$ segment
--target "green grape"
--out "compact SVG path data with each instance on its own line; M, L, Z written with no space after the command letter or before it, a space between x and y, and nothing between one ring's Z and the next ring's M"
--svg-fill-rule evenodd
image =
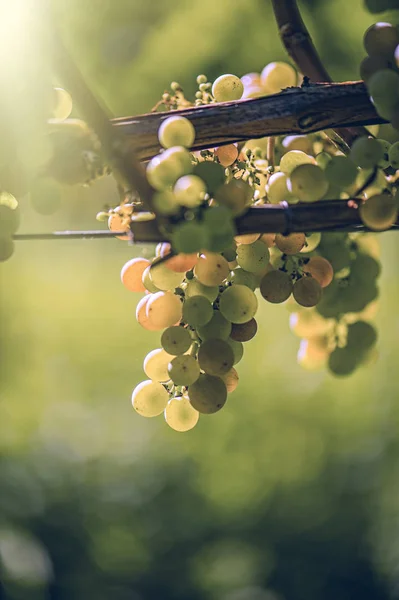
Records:
M245 342L251 340L256 334L258 329L256 320L253 318L246 323L240 324L233 324L231 331L231 339L240 342Z
M155 327L160 328L170 327L180 321L182 314L182 303L179 297L170 291L161 291L151 295L146 307L146 315L150 321Z
M209 252L206 252L200 255L194 268L195 275L199 282L208 287L217 286L221 284L227 278L230 273L230 268L227 261L221 254Z
M315 164L315 159L301 151L293 150L283 155L280 162L280 171L290 177L291 172L299 166L305 164Z
M200 377L200 366L196 359L189 355L184 354L177 356L171 360L168 366L168 370L169 376L175 385L182 386L188 386L194 383Z
M4 191L0 191L0 206L5 206L9 208L9 209L16 210L18 206L18 202L15 197L11 193ZM0 231L1 229L1 223L0 225Z
M30 195L31 203L35 211L43 215L52 215L60 208L62 201L60 185L54 180L46 178L37 178L30 189Z
M395 197L389 194L379 194L368 198L366 202L362 203L359 208L359 212L362 222L371 229L377 231L383 231L389 229L395 224L398 218L398 203Z
M253 196L253 190L248 183L240 179L234 179L234 178L223 186L219 187L214 197L215 201L220 205L229 209L231 213L231 216L237 217L244 213L251 204Z
M178 178L185 174L185 170L181 160L173 155L168 155L166 152L153 157L149 163L147 164L146 173L147 178L150 184L155 190L160 191L166 190L176 182Z
M201 368L204 372L213 375L220 376L225 374L233 367L234 361L234 353L230 346L225 340L214 338L202 342L199 348L198 355L198 361Z
M10 258L13 254L15 249L15 245L13 240L11 236L8 236L0 235L0 262L4 262Z
M334 156L327 163L324 170L326 178L330 184L335 184L342 188L345 188L353 183L356 179L358 170L355 164L350 159L345 156Z
M279 250L285 254L291 255L296 254L301 251L305 244L306 238L304 233L292 233L287 235L281 234L276 234L275 238L275 242L276 246Z
M258 306L257 298L254 292L247 287L242 285L234 285L225 289L221 295L219 307L222 314L227 320L233 323L245 323L255 316Z
M376 139L370 138L364 136L356 139L351 147L350 156L351 159L355 164L364 169L375 167L382 158L384 153L382 147Z
M258 240L250 244L239 244L237 248L237 261L240 267L251 273L258 273L264 270L265 267L269 264L270 256L268 247L262 241Z
M155 212L159 214L168 216L177 214L180 209L180 205L176 196L171 190L163 190L162 192L158 192L154 193L152 200L153 207Z
M282 89L297 85L297 74L294 68L287 63L281 62L272 62L265 66L261 73L261 83L266 93L271 94L279 93Z
M299 150L308 154L312 154L313 150L313 142L308 136L304 135L290 135L285 137L282 141L282 145L285 151Z
M391 60L396 48L399 44L399 33L398 28L389 23L380 22L372 25L365 32L363 41L366 52L371 56L377 55L387 59L387 60Z
M219 164L212 161L203 161L194 166L194 174L201 178L205 182L207 189L208 195L213 196L218 188L224 184L226 179L225 173L225 169Z
M388 155L391 166L396 170L399 169L399 142L395 142L389 149Z
M180 355L185 353L190 347L192 343L192 339L188 330L180 326L171 326L166 329L162 334L161 339L161 345L166 352L171 355Z
M17 230L19 226L20 222L20 213L19 208L12 209L8 205L4 204L0 204L0 235L4 237L12 236Z
M57 87L53 89L54 95L54 105L52 113L53 118L60 120L64 120L68 118L72 111L73 106L72 99L71 95L65 90Z
M314 202L321 199L328 190L328 182L324 171L318 166L314 164L302 164L295 168L291 173L287 185L289 191L300 200L304 202Z
M369 92L375 104L385 108L389 111L394 109L399 99L399 74L390 69L385 69L378 71L370 77L367 84Z
M283 201L288 201L292 196L287 187L287 175L282 172L276 172L271 175L266 186L267 198L271 204L278 204Z
M178 179L174 187L174 194L179 204L186 207L193 208L197 207L203 202L206 192L206 186L202 179L195 175L186 175Z
M211 319L213 315L213 308L211 302L204 296L197 295L199 296L193 296L186 299L183 306L183 320L190 326L195 328L200 327L208 323Z
M183 396L184 397L176 397L171 399L165 408L164 415L166 423L174 430L180 432L185 432L194 428L199 419L199 412L192 407L187 397Z
M301 250L299 251L302 253L309 253L316 249L318 246L321 240L321 233L317 232L313 232L315 233L305 235L305 243Z
M326 167L330 161L331 161L332 157L328 152L322 152L318 154L317 154L315 158L317 165L321 168L325 170Z
M226 341L230 346L233 352L234 358L234 365L241 361L244 351L244 347L242 342L235 340L233 340L230 336Z
M226 250L222 252L222 255L228 262L232 262L236 260L237 252L236 253L237 245L233 240L232 246L226 249Z
M316 279L312 277L303 277L296 281L293 287L293 295L296 302L302 306L307 307L312 307L316 305L320 302L322 295L322 288Z
M230 74L225 74L218 77L214 82L212 86L212 94L217 102L222 102L238 100L242 97L244 91L244 87L242 82L237 76Z
M248 287L254 292L257 286L257 282L256 278L254 274L246 271L238 266L237 268L232 271L231 272L228 278L229 281L235 285L244 285Z
M359 252L351 263L350 268L350 277L360 282L365 281L372 281L378 278L381 272L381 268L380 264L376 259L369 255L363 252Z
M372 56L368 56L363 59L360 65L360 74L361 78L366 82L377 72L385 69L390 68L390 62L381 56L374 55Z
M142 277L142 283L147 291L148 291L152 294L161 291L160 289L156 287L152 281L150 272L151 268L151 265L148 265L143 272Z
M165 351L163 348L159 348L152 351L147 354L144 360L143 367L145 373L150 380L161 382L165 382L169 380L168 365L173 356Z
M233 228L228 232L225 231L219 234L215 233L210 233L210 240L206 249L214 253L223 253L226 248L230 247L234 240L234 234L237 232Z
M229 232L234 231L233 227L234 227L232 215L231 211L227 208L223 206L213 206L205 210L203 216L203 222L207 229L212 233L219 234L222 232L227 231Z
M329 357L328 362L328 367L331 373L336 376L347 376L353 373L356 369L359 364L359 357L349 347L341 348L338 347L333 351Z
M219 339L226 340L230 335L232 328L232 324L221 314L219 310L214 310L213 315L209 322L203 326L197 328L197 332L202 341L205 341L211 339Z
M162 263L156 264L156 263L151 265L150 270L150 278L152 282L159 290L164 291L172 290L180 285L184 277L184 273L178 273L173 271L166 266L166 263Z
M378 141L381 145L383 149L384 155L383 153L383 158L379 161L378 166L382 169L384 169L390 166L389 155L389 150L391 146L391 143L387 141L382 139L378 139Z
M347 345L357 354L363 358L368 352L375 344L377 340L377 333L375 328L368 322L360 320L352 324L348 325L347 338Z
M206 286L199 282L199 281L195 278L188 282L185 292L186 299L194 296L203 296L207 298L211 303L214 302L219 294L219 286Z
M134 390L132 396L132 404L134 409L141 415L145 417L154 417L159 415L165 410L169 397L167 390L160 383L147 380L140 383Z
M281 303L287 300L290 296L293 290L293 285L292 280L289 274L280 270L274 270L266 274L262 279L260 283L260 293L268 302L275 303Z
M200 374L200 376L196 382L189 387L188 396L191 404L199 413L206 414L212 414L218 412L224 405L227 399L227 390L224 381L219 377L206 374Z
M182 146L172 146L163 152L162 156L164 160L172 160L179 163L180 169L180 176L187 175L192 173L194 167L192 154L188 150Z
M194 221L188 221L177 225L174 229L171 240L174 250L178 253L192 254L208 247L209 243L209 236L206 230L201 224Z
M158 138L161 145L165 148L169 148L176 146L191 147L194 142L195 136L195 129L191 122L187 118L180 116L169 116L161 124L158 131Z

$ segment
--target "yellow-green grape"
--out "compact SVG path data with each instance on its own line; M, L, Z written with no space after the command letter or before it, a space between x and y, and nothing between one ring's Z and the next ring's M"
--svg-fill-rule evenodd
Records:
M4 262L10 258L13 254L15 249L15 245L13 240L11 236L1 235L0 236L0 262Z
M266 95L266 93L263 87L259 84L260 85L255 85L245 86L244 91L242 97L244 99L261 97Z
M16 199L11 193L4 191L0 191L0 206L5 206L13 210L17 209L18 205L18 201ZM1 229L1 224L0 226L0 231Z
M180 432L185 432L194 428L199 419L199 413L196 409L195 410L186 396L178 396L170 400L167 405L164 412L165 422L174 430Z
M180 205L175 194L170 190L162 190L164 191L154 193L152 200L153 207L155 212L161 215L167 215L165 216L175 215L180 209Z
M168 371L168 367L169 363L174 357L170 354L166 352L163 348L158 348L148 353L144 360L143 368L145 373L151 380L161 382L165 382L170 379Z
M203 202L206 192L206 186L202 179L195 175L185 175L177 180L173 191L178 203L183 206L190 208L194 208L198 206Z
M218 77L214 82L212 86L212 94L217 102L222 102L238 100L242 97L244 90L244 86L241 80L237 76L230 74L225 74Z
M233 366L234 362L234 354L232 349L228 343L221 339L214 338L205 341L200 345L198 353L198 361L201 368L204 372L213 375L220 376L227 373Z
M244 285L248 287L253 291L257 288L257 280L255 274L246 271L240 267L236 267L229 275L228 280L235 285L237 284Z
M345 188L353 183L357 176L358 170L355 164L350 159L345 156L333 156L326 164L324 171L327 181L331 184L337 185L341 188Z
M303 311L290 313L289 323L291 331L300 338L305 338L309 339L320 336L324 336L331 332L335 322L331 319L324 319L316 310L307 310Z
M270 258L269 249L260 239L250 244L239 244L237 248L237 261L240 267L251 273L259 273L268 265Z
M209 339L219 339L226 340L229 336L231 332L232 328L232 324L221 314L219 310L214 310L213 315L209 322L203 326L197 328L197 332L202 341L205 341Z
M351 148L350 155L351 160L357 165L363 169L371 168L375 167L382 158L384 154L383 149L377 140L364 136L356 139Z
M364 194L366 198L376 194L380 193L387 188L387 180L383 171L378 169L376 175L374 169L361 169L358 174L357 178L354 184L348 189L348 193L355 193L359 188L364 186L367 180L373 175L373 179L369 185L364 190Z
M234 238L236 244L251 244L256 241L260 238L260 234L258 233L254 233L250 234L236 235Z
M60 207L62 202L60 185L55 181L50 178L40 178L36 179L31 188L30 193L31 204L36 212L43 215L50 215L55 213Z
M281 303L286 301L290 296L293 290L293 285L292 280L289 274L280 270L274 270L266 274L262 279L260 283L260 293L268 302L275 303Z
M58 88L54 88L54 99L53 118L58 119L63 121L69 117L72 111L73 106L72 99L71 95L65 90L57 87Z
M317 232L316 232L309 234L305 234L305 243L301 250L299 251L302 253L309 253L316 249L319 244L321 240L321 233Z
M193 296L186 299L183 306L183 320L190 326L195 328L203 326L210 321L213 315L213 308L211 302L204 296Z
M252 202L253 194L253 190L248 183L240 179L232 179L230 182L218 188L214 198L217 203L229 209L234 217L239 216L245 212Z
M152 294L156 293L162 290L156 287L152 281L150 273L151 268L151 264L145 268L142 275L142 283L145 289L146 290Z
M188 386L193 384L200 376L200 366L195 358L190 355L184 354L172 358L168 366L168 370L169 376L175 385L182 386Z
M136 319L139 324L145 329L151 331L160 330L151 323L146 314L146 307L148 302L150 298L150 295L145 295L138 303L136 309Z
M147 380L140 383L134 390L132 396L132 403L133 407L141 416L148 417L154 417L160 415L165 410L169 397L167 390L160 383Z
M170 148L174 146L182 146L187 148L191 147L195 139L195 129L191 122L187 118L180 116L172 116L165 119L161 124L158 131L158 138L161 145L165 148Z
M161 291L151 295L151 297L147 304L146 311L147 316L153 325L159 328L169 327L179 322L182 316L182 303L179 296L176 295L170 291Z
M291 173L287 185L292 194L304 202L314 202L321 199L327 191L329 186L325 173L318 165L310 164L302 164L294 169Z
M165 263L161 263L159 264L152 264L150 270L150 277L152 282L158 289L163 291L172 290L180 285L184 278L184 273L178 273L173 271L167 267Z
M289 201L293 196L287 187L287 175L282 172L276 172L271 175L266 186L267 198L271 204L278 204L283 201Z
M171 240L174 250L178 253L191 254L207 248L209 243L209 236L207 230L200 223L193 221L188 221L177 225L174 229Z
M330 161L332 159L332 155L327 152L323 151L316 155L315 160L316 160L316 164L322 168L323 169L325 169L327 165Z
M372 25L367 29L364 35L363 42L367 53L371 56L375 55L391 61L396 48L399 44L399 32L397 27L389 23L384 22L380 22Z
M391 165L395 170L399 169L399 142L395 142L390 148L388 153L389 159Z
M239 381L239 377L237 372L235 368L233 367L229 372L221 376L221 378L225 384L227 389L228 394L229 393L233 392L237 388Z
M381 194L370 197L359 206L359 213L362 221L366 226L375 231L383 231L388 229L394 225L398 218L398 202L391 194Z
M19 226L20 222L20 212L18 207L14 209L5 204L0 204L0 235L4 237L12 236L17 230Z
M306 238L305 233L293 233L286 235L280 234L276 234L275 239L275 244L279 250L283 253L288 255L292 255L296 254L301 251L305 244Z
M219 187L223 185L226 179L225 170L221 165L213 161L203 161L194 166L194 174L201 178L205 182L207 189L207 191L212 197L216 191Z
M301 165L308 164L314 165L316 161L313 157L301 151L297 150L293 150L283 155L280 162L280 171L284 173L289 177L294 169Z
M294 150L299 150L307 154L311 154L313 151L313 142L308 136L304 135L290 135L285 137L282 141L282 146L286 152Z
M181 170L181 166L179 162L175 160L168 160L164 158L162 154L160 154L151 159L146 168L146 175L150 184L155 190L164 191L174 184L178 178L182 175Z
M242 342L235 340L233 340L230 336L226 341L230 346L233 351L234 359L234 363L232 364L236 365L239 361L240 362L243 357L244 351L244 347Z
M189 387L188 394L189 400L191 404L199 413L206 414L212 414L218 412L224 405L227 399L227 389L223 380L219 377L206 374L200 374L200 376L196 382Z
M205 252L199 257L194 269L194 273L199 282L206 286L218 286L227 278L230 272L230 268L225 258L220 254L209 252Z
M221 294L219 307L222 314L227 320L233 323L245 323L255 316L258 306L257 298L254 292L244 285L233 285L224 290L222 294Z
M265 66L261 73L261 85L268 94L274 94L278 93L285 88L295 86L297 85L297 74L294 68L286 62L272 62Z
M368 80L367 85L369 93L376 108L378 113L386 119L390 120L394 114L399 100L399 74L391 69L387 68L376 72Z
M214 302L219 294L219 289L218 285L214 286L208 286L204 285L195 278L188 282L187 286L185 290L185 295L187 299L193 296L205 296L210 302Z
M250 340L256 335L258 327L255 319L254 318L249 321L245 323L241 324L233 324L231 331L231 339L240 342L245 342Z
M166 352L171 355L180 355L185 353L190 347L192 343L192 339L188 330L180 326L171 326L166 329L162 334L161 339L161 345Z
M186 175L192 173L194 167L192 154L183 146L172 146L164 151L162 154L164 160L173 160L179 163L181 176Z
M321 299L322 295L322 288L316 279L309 277L303 277L296 281L293 287L293 294L294 298L299 305L306 307L312 307L318 304Z

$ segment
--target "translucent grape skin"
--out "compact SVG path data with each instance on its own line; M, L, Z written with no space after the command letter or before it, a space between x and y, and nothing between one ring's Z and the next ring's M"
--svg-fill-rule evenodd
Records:
M213 414L219 411L224 405L227 399L227 389L223 380L219 377L206 374L200 374L200 376L196 382L188 388L188 396L191 404L199 413L206 414Z
M170 291L160 291L152 295L146 306L146 313L151 323L160 328L169 327L180 321L182 314L182 303L179 297Z
M154 417L160 415L165 409L169 398L169 394L162 384L149 380L147 380L140 383L134 390L132 396L132 403L133 407L141 416L148 417Z
M254 273L259 273L268 265L270 257L268 247L262 241L258 240L250 244L239 244L237 248L237 261L240 267L249 272Z
M303 277L296 281L293 287L293 295L297 303L305 307L311 307L316 306L321 299L322 295L322 289L319 283L312 277Z
M210 287L219 285L226 279L230 272L230 269L228 263L224 257L218 253L204 252L198 259L194 271L197 278L202 284Z
M174 357L168 353L162 348L157 348L148 353L144 360L143 369L145 373L150 380L161 382L165 382L169 380L168 366L170 362Z
M383 231L389 229L398 220L398 202L391 194L379 194L368 198L367 201L360 205L359 210L360 217L366 226L375 231Z
M230 74L224 74L217 78L214 82L212 86L212 94L217 102L221 102L237 100L241 98L244 91L244 87L242 82L237 76Z
M174 430L178 432L185 432L194 428L199 419L199 412L193 408L187 397L183 396L178 396L170 400L165 408L164 415L166 423Z
M303 267L304 272L309 274L315 279L316 279L321 286L323 288L327 287L332 281L334 276L334 272L331 263L326 259L320 256L315 256L310 258L309 262Z
M201 343L198 353L198 361L201 368L204 372L212 375L219 376L225 374L233 367L234 361L234 356L233 351L226 341L219 339L210 339Z
M187 118L180 116L172 116L165 119L161 124L158 131L158 138L161 145L165 148L169 148L176 146L191 147L195 138L195 129L191 122Z
M168 371L170 379L174 382L175 385L184 386L188 386L194 383L200 375L200 366L196 359L189 355L184 354L175 357L170 362L168 366Z
M180 326L174 326L166 328L161 337L161 345L166 352L171 355L176 355L184 354L190 347L192 343L192 339L188 330Z
M121 279L122 283L129 291L136 292L144 292L146 289L142 281L143 274L146 268L150 266L150 261L144 258L133 258L124 265L121 271Z
M290 297L294 287L290 275L283 271L277 269L266 274L262 279L260 285L260 293L268 302L275 303L281 303L286 301Z
M242 285L234 285L227 288L221 295L219 307L222 314L227 320L233 323L245 323L255 316L257 310L258 302L254 292L247 287Z
M186 299L183 306L183 320L191 326L195 328L205 325L210 321L213 315L213 307L209 300L204 296L193 296Z
M279 250L285 254L291 255L296 254L305 246L306 241L306 237L304 233L293 233L286 235L280 234L276 234L275 240L275 244L279 249Z
M237 372L235 368L233 366L232 369L225 374L221 376L221 378L225 384L227 389L228 394L229 393L233 392L237 388L239 381L239 377Z
M320 200L327 192L329 185L324 171L318 165L312 164L302 164L297 167L291 172L290 177L287 183L287 187L292 194L300 200L304 202L314 202Z
M154 331L162 329L162 327L158 327L152 323L150 319L147 315L146 308L151 296L147 295L141 299L137 305L136 310L136 319L139 324L145 329L150 331Z

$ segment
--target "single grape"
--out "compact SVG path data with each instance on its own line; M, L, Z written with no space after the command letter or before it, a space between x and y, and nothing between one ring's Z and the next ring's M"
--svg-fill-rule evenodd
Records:
M258 240L260 238L260 234L258 233L255 233L251 234L237 235L234 237L236 244L251 244ZM237 247L234 249L237 250Z
M369 93L370 94L375 105L390 112L394 110L399 100L399 74L391 69L385 69L378 71L369 78L367 85Z
M198 361L200 366L203 371L211 375L219 376L225 374L233 367L234 361L234 354L229 344L224 340L217 338L213 338L208 340L203 341L199 348L198 355Z
M166 423L174 430L180 432L185 432L194 428L199 419L199 412L193 408L187 397L181 396L170 399L166 407L164 413Z
M396 48L399 43L399 32L397 27L389 23L380 22L372 25L367 29L364 35L363 41L366 52L371 56L380 56L388 60L391 60Z
M257 288L257 281L256 276L252 273L248 272L241 268L237 267L229 274L228 280L235 285L237 284L244 285L248 287L253 291Z
M191 404L199 413L208 414L212 414L218 412L224 405L227 399L227 389L223 380L219 377L206 374L200 374L200 376L196 382L189 387L188 396Z
M356 179L358 170L355 164L350 159L345 156L333 156L326 165L324 171L327 179L330 184L337 184L340 188L345 188L353 183Z
M233 179L226 184L218 188L218 189L214 197L218 204L227 208L231 211L232 216L236 217L244 213L251 204L253 195L253 190L248 183L240 179Z
M220 254L210 252L206 252L201 254L195 266L194 271L196 277L201 284L208 286L216 286L221 284L226 279L230 272L230 269L228 263L224 257Z
M297 85L297 74L294 68L287 63L281 62L272 62L265 66L261 73L261 85L268 94L274 94L278 93L285 88L295 86Z
M161 145L165 148L169 148L176 146L191 147L195 138L195 129L191 122L187 118L180 116L169 116L161 124L158 131L158 138Z
M282 172L276 172L271 175L266 186L266 191L269 202L273 204L278 204L283 201L289 201L293 196L288 189L287 184L288 179L286 174Z
M110 214L108 221L108 227L110 231L124 231L128 232L130 229L130 218L121 215L116 213L112 213L114 214ZM123 235L119 236L115 236L119 239L124 241L129 239L129 235Z
M318 281L312 277L303 277L296 281L293 287L293 295L296 302L302 306L307 307L311 307L317 305L321 299L322 295L322 289Z
M147 380L140 383L134 390L132 396L132 403L133 407L141 416L148 417L154 417L159 415L165 410L169 397L167 390L159 383Z
M156 190L161 192L171 187L177 180L180 177L184 174L180 161L172 157L168 159L164 154L154 156L147 165L146 170L146 176L151 186Z
M203 180L196 175L186 175L178 179L174 187L174 194L179 204L189 208L194 208L198 206L203 202L206 192L206 186Z
M146 289L142 281L143 275L146 268L150 267L150 261L144 258L134 258L125 263L121 271L121 279L122 283L129 291L136 292L144 292Z
M251 273L259 273L269 264L270 256L268 248L262 241L258 240L250 244L239 244L237 248L237 261L240 267Z
M162 327L158 327L154 325L148 317L146 311L147 305L152 295L146 295L141 299L137 305L136 310L136 320L141 326L147 330L151 331L155 331L163 328Z
M276 234L275 239L275 243L278 249L285 254L291 255L296 254L301 251L305 244L306 238L304 233L292 233L287 235L280 234Z
M225 183L226 178L225 173L225 169L219 164L212 161L203 161L194 166L194 174L201 178L205 182L207 189L207 191L212 197L217 190L217 189Z
M156 287L152 281L150 273L151 265L150 263L149 267L148 265L143 272L142 277L142 283L145 289L146 290L152 294L161 291L160 289Z
M287 187L292 194L304 202L314 202L321 199L328 190L328 182L324 171L318 165L312 164L302 164L297 167L291 172L289 180L287 182Z
M334 276L334 272L331 263L326 259L320 256L312 256L309 261L303 268L304 272L312 276L320 285L323 288L327 287L332 281Z
M183 320L192 327L196 328L203 326L209 322L213 315L213 308L211 302L204 296L193 296L186 299L183 305Z
M232 364L236 365L239 361L240 362L243 357L244 351L244 347L242 342L235 340L233 340L230 336L226 341L230 346L233 351L234 359L234 363Z
M170 291L161 291L151 295L146 307L147 318L158 328L163 328L172 326L179 322L182 317L182 303L179 297Z
M225 374L219 377L222 379L226 386L227 392L229 393L233 392L237 388L239 381L239 377L237 372L235 368L233 366L232 369Z
M244 90L244 86L241 80L237 76L230 74L225 74L218 77L214 82L212 86L212 94L217 102L222 102L238 100L242 97Z
M181 253L171 257L165 262L165 266L170 270L177 273L185 273L193 269L198 259L198 255L196 253L188 254Z
M282 146L286 152L294 150L299 150L309 155L313 153L313 142L308 136L304 135L290 135L283 138L282 142Z
M194 383L200 377L200 366L197 360L193 357L186 354L178 355L169 362L168 369L169 377L175 385L184 386L188 386Z
M0 235L0 262L4 262L10 258L13 254L15 249L15 245L13 240L11 236L8 236Z
M297 150L292 150L283 155L280 162L280 171L288 176L291 174L294 169L301 165L306 164L315 164L315 159L307 154L301 151Z
M382 158L384 153L382 148L376 139L370 138L364 136L356 139L351 148L350 157L354 163L363 169L371 168L375 167Z
M260 293L268 302L275 303L281 303L286 301L290 296L293 290L293 285L292 280L289 274L280 270L274 270L266 274L262 279L260 283Z
M305 239L305 243L301 250L299 251L302 253L309 253L316 249L318 246L321 240L321 233L317 232L315 232L311 234L306 234Z
M194 167L192 154L183 146L172 146L164 151L162 154L163 159L166 160L173 161L178 163L180 167L179 171L181 176L187 175L192 173Z
M143 367L145 373L149 379L159 382L165 382L170 379L168 371L168 367L169 363L174 357L168 353L163 349L163 348L155 349L147 354L144 360Z
M215 150L215 155L219 161L222 166L225 167L231 166L236 160L238 156L238 150L236 144L230 144L225 146L221 146Z
M342 348L337 347L331 354L328 361L328 367L331 373L336 376L347 376L353 373L356 369L360 361L358 355L349 348L348 347Z
M352 324L348 325L347 338L347 343L350 348L360 356L364 357L375 344L377 340L377 333L375 328L370 323L360 320Z
M258 306L257 298L253 291L247 287L242 285L233 285L224 290L220 298L220 303L219 307L222 314L227 320L233 323L245 323L255 316Z
M160 214L168 216L177 214L180 209L180 205L176 196L173 191L165 189L164 191L154 193L152 200L153 207L155 212Z
M165 262L159 264L153 263L150 268L150 276L151 280L156 287L160 290L165 291L172 290L179 286L183 280L185 274L172 271L167 267Z
M363 59L360 65L360 75L362 79L366 82L377 72L385 69L390 68L390 62L381 56L375 55L371 56L368 56Z
M246 323L238 324L233 324L232 327L230 336L233 340L241 342L245 342L251 340L256 334L258 329L256 320L253 318Z
M363 223L372 230L379 231L383 231L392 227L396 222L398 218L398 203L395 197L389 194L380 194L368 198L366 202L362 203L359 208L359 213Z
M188 330L180 326L171 326L166 329L162 334L161 339L161 345L166 352L171 355L180 355L185 353L190 347L192 343L192 339Z
M232 324L221 314L219 310L214 310L213 315L209 322L203 326L197 328L197 332L202 341L218 338L219 339L226 340L230 335L232 328Z
M176 226L173 231L172 238L172 243L173 247L176 252L189 254L197 252L208 247L209 241L209 236L206 229L201 224L194 221L187 221Z
M194 296L205 296L211 303L214 302L219 294L219 286L205 286L195 278L188 282L185 292L186 299Z

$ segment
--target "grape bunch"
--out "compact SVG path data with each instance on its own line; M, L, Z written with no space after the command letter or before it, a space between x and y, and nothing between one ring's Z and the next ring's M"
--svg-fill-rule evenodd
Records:
M238 384L237 364L243 357L244 345L257 334L256 315L260 298L270 304L284 304L290 312L289 323L294 334L301 338L297 362L308 370L327 368L334 376L346 376L375 359L377 334L371 322L377 310L379 263L377 241L372 233L318 233L264 234L257 232L239 235L234 221L251 206L323 202L330 199L340 199L359 204L362 221L370 230L381 231L390 228L398 217L394 178L384 173L395 147L371 135L357 139L346 157L325 133L279 137L273 140L263 138L190 153L196 133L192 123L182 115L173 115L173 110L189 104L180 85L175 82L171 85L172 94L164 93L161 103L170 113L162 122L157 135L162 151L148 163L146 170L148 181L154 189L153 206L166 241L157 245L154 259L132 258L121 270L121 281L129 291L145 293L137 305L136 319L147 330L162 331L159 347L146 356L143 367L147 379L134 388L132 399L134 409L143 416L151 417L163 414L168 425L178 431L187 431L197 424L200 414L218 413ZM199 76L195 104L216 102L275 93L298 82L298 76L292 67L284 63L270 63L260 74L252 73L239 78L230 74L222 75L211 85L203 74ZM133 203L126 201L115 209L98 215L100 219L107 219L110 230L127 232L121 239L128 239L130 224L140 214Z

